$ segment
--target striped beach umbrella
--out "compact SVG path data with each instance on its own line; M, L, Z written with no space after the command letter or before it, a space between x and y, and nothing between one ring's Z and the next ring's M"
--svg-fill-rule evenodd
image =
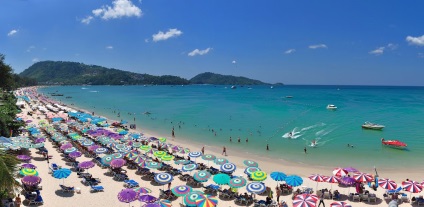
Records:
M285 173L281 172L272 172L270 175L271 178L276 181L285 181L285 179L287 176Z
M243 172L249 176L253 173L257 171L261 171L261 169L257 167L248 167L244 170L245 171Z
M422 187L423 188L421 184L415 181L404 181L403 183L402 181L402 186L406 192L407 191L413 193L418 193L422 191Z
M180 164L184 165L190 163L190 161L183 159L182 160L178 160L174 162L175 164L179 165Z
M211 174L207 171L204 170L196 172L193 176L194 180L198 181L199 182L204 182L208 181L208 180L211 176Z
M24 168L20 170L20 174L23 176L31 175L36 176L38 176L38 171L37 171L33 169L28 168Z
M330 207L351 207L353 206L345 202L341 201L336 201L338 202L334 202L330 204Z
M171 189L172 193L176 196L179 197L184 196L189 193L192 192L192 188L190 186L184 185L179 185L181 186L177 186Z
M77 148L73 147L69 148L68 148L64 150L64 153L67 154L77 151Z
M310 180L317 182L325 182L326 176L321 175L317 174L313 174L307 178L311 179Z
M221 185L223 185L228 184L231 178L230 177L228 174L220 173L215 175L214 174L213 180L216 184Z
M135 163L139 164L137 163L144 162L145 161L145 157L142 155L138 155L134 157L132 157L131 161L132 159Z
M136 192L138 193L136 194L147 194L152 192L149 188L143 187L136 187L132 189Z
M160 207L171 207L172 205L171 201L163 199L159 200L155 202L157 203L153 203L156 204Z
M142 143L140 142L133 142L132 145L132 147L137 148L141 147L142 145Z
M131 151L124 156L132 160L132 158L138 156L139 154L140 153L134 150Z
M250 176L252 180L257 181L262 181L266 179L267 177L267 176L266 172L262 171L255 171L257 172L253 172Z
M335 168L333 171L333 175L337 177L343 177L348 175L348 171L347 171L342 168Z
M92 140L88 139L85 140L81 143L82 145L87 147L90 146L94 145L94 142Z
M228 159L224 158L216 158L215 160L215 164L220 165L222 165L229 162Z
M204 192L198 191L193 191L189 193L184 196L184 201L185 205L190 206L197 206L196 201L205 197L206 196L202 193Z
M354 174L353 177L356 181L361 182L369 182L374 181L374 179L372 175L365 173L356 173L358 174Z
M104 154L108 152L108 149L103 147L98 147L100 148L97 148L93 151L97 154Z
M119 152L111 154L113 155L114 159L123 159L124 157L123 153L120 153Z
M386 179L382 178L378 180L378 185L383 188L388 190L392 190L397 188L397 186L396 182L390 179Z
M197 199L196 202L196 206L199 207L213 207L217 206L218 202L218 199L214 196L209 195L205 195L205 197L203 198Z
M220 170L227 173L231 173L234 172L236 169L236 165L232 163L226 163L222 165L221 166Z
M140 150L147 151L151 149L151 146L149 145L143 145L139 147Z
M103 165L110 166L110 163L113 162L111 161L115 159L113 155L107 155L101 158L101 162Z
M167 155L163 155L161 158L162 161L170 161L174 159L175 157L172 155L165 154Z
M157 151L153 153L155 157L158 157L159 158L167 154L165 151Z
M202 156L202 159L208 161L212 161L216 159L216 156L211 154L206 154Z
M169 183L172 182L173 178L173 176L171 174L167 173L159 173L155 175L154 180L161 185L164 185Z
M338 177L334 176L329 176L325 178L325 182L332 183L338 183L342 180Z
M244 160L243 163L245 166L250 167L258 167L259 164L257 162L250 160Z
M198 165L194 163L190 163L192 164L187 164L182 166L182 170L185 172L191 171L197 169Z
M266 189L266 188L265 184L264 184L260 182L252 182L248 184L247 183L246 190L250 193L260 194L263 193Z
M300 177L296 175L289 175L291 176L287 176L285 179L286 183L291 186L295 187L299 186L303 183L303 179Z
M301 195L297 195L293 201L293 207L314 207L316 206L316 202L317 200L313 197L308 194L299 194Z
M125 150L129 147L127 145L123 144L116 144L114 147L115 149L119 151L121 150Z
M153 169L157 169L162 167L162 163L155 162L151 161L152 162L148 162L146 165L147 168Z
M202 156L202 153L200 152L192 152L188 153L188 156L192 158L196 158Z
M232 178L229 182L228 185L232 188L240 188L246 186L247 182L246 179L245 179L242 177L234 177L236 178Z

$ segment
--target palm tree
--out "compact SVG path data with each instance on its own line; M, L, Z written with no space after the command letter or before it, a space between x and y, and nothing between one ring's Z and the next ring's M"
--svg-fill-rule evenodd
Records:
M5 195L6 194L12 193L14 189L17 185L17 183L14 178L15 173L17 169L16 165L20 163L18 159L13 155L9 154L2 150L0 150L0 190L1 196Z

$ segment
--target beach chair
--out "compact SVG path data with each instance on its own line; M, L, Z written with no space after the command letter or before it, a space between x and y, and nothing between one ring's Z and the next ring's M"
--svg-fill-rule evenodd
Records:
M330 192L327 191L323 193L325 194L323 195L324 199L327 198L327 199L331 199L331 197Z
M90 192L99 192L104 191L104 187L102 186L90 186L91 188Z
M368 199L370 203L371 202L377 202L377 198L375 194L370 194Z
M353 201L358 200L360 203L361 199L360 195L356 194L354 194L352 198Z
M59 167L56 163L52 163L49 169L50 169L51 172L53 172L59 169Z
M134 180L125 180L124 183L124 187L131 188L138 187L139 185L139 183Z
M63 185L59 185L61 188L63 192L74 192L75 190L75 188L73 187L68 187Z
M404 202L409 202L409 199L407 195L403 193L402 192L401 201Z
M369 195L367 194L363 194L362 197L362 201L367 202L369 202Z
M43 199L41 195L38 195L34 200L30 200L28 205L37 205L44 204L44 203Z

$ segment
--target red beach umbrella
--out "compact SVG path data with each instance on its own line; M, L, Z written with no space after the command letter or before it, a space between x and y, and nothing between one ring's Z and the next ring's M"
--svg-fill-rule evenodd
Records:
M330 204L330 207L353 207L351 205L345 202L341 201L339 202L334 202Z
M365 173L357 173L359 174L354 174L353 177L356 181L363 182L370 182L374 180L373 176L369 174Z
M415 181L404 181L403 183L402 181L402 185L404 189L404 190L412 193L418 193L422 191L423 186L419 183Z
M316 182L317 182L316 189L318 189L318 182L325 182L326 176L321 175L317 174L312 174L312 175L308 177L310 179Z
M293 207L315 207L316 205L316 201L317 201L315 197L313 197L309 194L300 194L302 195L297 195L293 201Z
M388 179L379 179L378 181L378 185L383 188L388 190L392 190L397 188L397 185L395 181Z
M338 177L342 177L348 175L348 171L347 171L342 168L335 168L333 171L333 175L337 176Z

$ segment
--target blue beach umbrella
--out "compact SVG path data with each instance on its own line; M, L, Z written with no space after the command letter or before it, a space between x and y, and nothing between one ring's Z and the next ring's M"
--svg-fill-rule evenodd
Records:
M266 186L263 183L259 182L251 182L253 183L249 183L246 187L246 190L250 193L260 194L264 192L266 190Z
M171 174L167 173L159 173L155 175L154 180L161 185L164 185L169 183L172 182L173 178L173 176Z
M303 183L303 179L299 176L295 175L289 175L291 176L287 176L285 179L286 183L291 186L295 187L299 186Z
M220 166L222 167L220 168L221 170L222 171L226 173L231 173L235 171L236 169L236 165L232 163L226 163Z
M198 166L197 164L193 163L189 164L187 164L182 166L182 170L185 172L191 171L196 169Z
M214 175L213 180L216 184L220 185L224 185L229 183L230 179L231 179L229 175L222 173Z
M276 181L285 181L285 178L288 176L284 173L280 172L272 172L270 175L271 178Z
M68 178L72 171L70 169L66 168L61 168L59 169L54 171L53 173L53 177L57 179L62 179ZM64 180L63 180L63 184L64 182Z

